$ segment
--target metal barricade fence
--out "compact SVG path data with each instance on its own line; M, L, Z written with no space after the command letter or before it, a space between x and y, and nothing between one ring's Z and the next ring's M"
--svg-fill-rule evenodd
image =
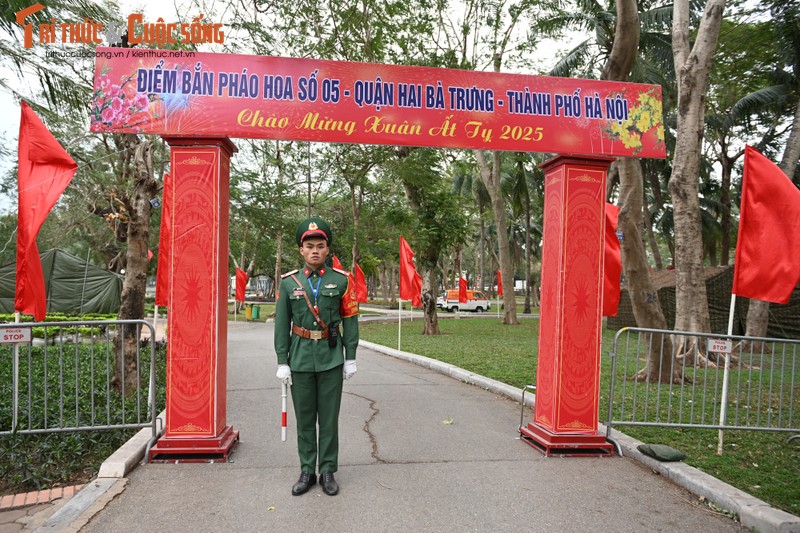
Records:
M610 436L612 426L649 426L772 431L800 433L800 340L748 337L637 328L623 328L617 332L610 354L611 366L606 436ZM644 379L645 372L649 367L654 375L670 375L669 380ZM729 371L724 371L727 358Z
M119 320L115 321L85 321L0 324L0 436L12 434L34 434L90 430L151 428L153 441L157 435L155 330L151 324L142 320Z

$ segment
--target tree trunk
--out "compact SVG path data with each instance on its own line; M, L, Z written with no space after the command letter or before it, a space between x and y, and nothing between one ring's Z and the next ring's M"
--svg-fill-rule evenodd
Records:
M438 323L438 316L436 304L436 296L437 292L436 287L436 267L427 269L423 281L423 289L422 300L424 316L424 320L423 335L442 335Z
M397 273L398 265L392 265L390 273L390 282L389 286L391 289L391 304L393 305L397 303L396 295L399 295L399 279ZM397 282L397 291L394 290Z
M352 256L351 270L355 273L355 264L360 261L360 254L358 238L360 223L360 216L363 197L363 188L357 187L355 183L350 183L351 201L351 211L353 223L353 233Z
M389 282L388 268L384 262L381 266L380 283L384 301L389 302L391 298L390 294L392 286Z
M504 200L500 185L500 152L493 152L493 163L491 167L486 161L482 151L476 150L475 152L483 182L489 194L496 224L499 254L499 260L502 284L504 291L503 297L504 313L503 323L507 325L518 325L514 285L513 271Z
M525 199L525 286L525 299L523 313L530 314L532 311L531 262L532 258L531 249L531 234L530 230L531 220L531 207L530 196L526 194Z
M480 267L481 283L482 285L481 290L486 290L485 252L485 222L483 216L483 209L482 202L479 202L480 232L479 242L480 260Z
M120 320L144 318L145 292L146 292L151 208L150 200L156 193L158 184L154 178L151 155L151 142L141 141L135 136L126 136L127 147L134 151L133 176L133 196L128 207L129 213L127 236L126 269L121 296L119 316ZM137 327L124 327L124 335L116 337L114 341L116 366L113 381L115 388L121 391L123 384L126 394L138 390L137 357L140 344L140 333Z
M640 230L643 207L643 180L640 159L621 158L617 161L620 178L620 193L619 198L621 209L619 214L618 229L622 232L621 247L621 256L626 285L638 327L667 330L667 325L659 299L658 293L651 280ZM635 379L651 382L680 382L680 365L674 363L671 340L668 335L651 335L646 366L636 374Z
M720 264L727 267L730 263L731 231L731 205L730 192L733 161L727 154L726 150L726 146L723 142L720 149L721 179L720 199L721 207L721 243Z
M708 0L693 47L689 48L689 0L680 0L674 3L673 30L673 52L675 68L678 78L677 137L669 186L673 202L675 237L676 307L675 329L696 332L710 332L710 322L703 270L703 250L698 188L700 151L702 142L704 109L709 70L717 42L725 0ZM678 355L688 364L701 364L705 360L704 349L696 338L675 338Z
M647 198L646 194L643 194L643 209L644 223L649 244L653 254L656 270L663 270L663 263L659 248L655 236L647 202Z
M677 136L669 188L672 196L674 213L676 286L676 329L695 332L709 332L710 322L703 270L703 251L698 189L700 152L704 122L705 95L711 63L716 46L723 14L724 0L708 0L693 46L690 50L689 0L677 0L674 5L673 26L673 52L675 68L678 78ZM702 347L695 342L680 343L690 351L684 355L689 360L701 355Z
M651 281L641 231L644 191L643 176L640 159L619 158L616 165L619 176L620 188L618 229L622 232L621 251L623 270L637 325L644 328L666 329L666 323L657 293ZM611 55L600 78L623 81L627 79L638 49L639 35L639 21L636 0L618 0L615 39ZM673 357L669 336L658 335L651 339L646 367L638 372L634 378L654 382L668 382L676 380L675 373L669 371L679 365L672 365ZM681 381L678 373L676 381Z
M278 230L276 237L275 235L276 243L276 249L275 276L275 282L276 286L280 286L280 281L282 274L282 264L283 242L283 238L282 231ZM276 298L277 300L277 293Z

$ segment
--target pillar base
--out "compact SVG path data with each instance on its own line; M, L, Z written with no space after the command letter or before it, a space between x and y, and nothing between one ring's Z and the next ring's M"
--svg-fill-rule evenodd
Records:
M201 463L227 462L228 458L239 442L239 430L234 430L232 426L228 425L223 428L220 434L214 437L161 437L149 451L148 456L149 462L168 463L190 462Z
M521 440L546 456L576 456L599 457L612 457L614 453L614 446L608 442L604 436L598 433L592 434L556 434L534 423L529 423L527 427L520 427Z

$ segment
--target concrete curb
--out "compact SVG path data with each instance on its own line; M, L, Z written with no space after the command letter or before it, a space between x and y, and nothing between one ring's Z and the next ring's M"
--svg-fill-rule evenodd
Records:
M84 525L111 500L123 490L127 482L126 475L137 466L144 457L148 443L152 436L151 428L143 428L127 441L101 464L97 478L88 484L47 519L45 523L34 531L41 533L66 533L77 532ZM162 411L157 418L158 435L162 435L165 422L165 411Z
M800 533L800 517L775 508L757 498L723 482L696 468L682 462L661 462L647 456L638 451L637 446L643 443L611 428L611 437L621 446L624 455L641 463L697 496L702 497L720 507L735 513L743 526L762 533ZM471 373L454 365L426 357L361 340L359 346L401 359L438 372L468 384L477 386L495 394L502 395L518 403L522 400L522 390L478 374ZM534 406L535 394L525 393L525 405ZM599 428L600 432L607 432L606 426L600 424Z

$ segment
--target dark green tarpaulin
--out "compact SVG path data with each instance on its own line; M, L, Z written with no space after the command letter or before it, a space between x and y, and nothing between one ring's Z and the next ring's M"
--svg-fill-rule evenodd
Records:
M120 298L123 282L123 276L94 266L79 258L58 249L52 249L40 253L46 288L48 312L61 312L70 314L93 313L118 313L120 305ZM0 311L13 314L16 274L16 263L0 266Z

